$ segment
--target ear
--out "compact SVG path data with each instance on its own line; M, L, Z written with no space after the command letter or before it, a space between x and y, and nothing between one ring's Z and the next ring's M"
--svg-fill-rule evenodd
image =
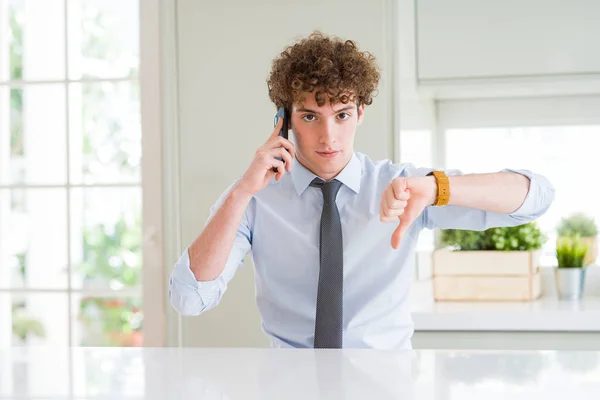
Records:
M365 104L362 104L361 105L357 107L357 114L358 112L357 119L357 125L359 125L361 124L364 117Z

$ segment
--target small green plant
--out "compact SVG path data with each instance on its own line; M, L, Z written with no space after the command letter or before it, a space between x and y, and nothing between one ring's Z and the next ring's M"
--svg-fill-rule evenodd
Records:
M557 241L557 245L556 254L559 268L582 268L584 265L584 260L588 250L589 245L583 242L580 236L576 235L575 237L560 237Z
M483 231L479 231L452 229L446 229L441 231L441 241L446 245L454 247L456 250L467 251L483 250L494 251L527 251L540 249L548 238L542 233L535 221L527 223L517 226L491 228Z
M489 243L490 235L485 232L468 230L450 229L441 230L441 241L446 245L454 247L457 250L467 251L472 250L479 250L490 249L492 243Z
M578 235L583 238L588 237L593 237L597 236L598 232L597 226L593 218L579 212L564 218L562 218L557 227L557 235L560 237L570 237L572 238Z

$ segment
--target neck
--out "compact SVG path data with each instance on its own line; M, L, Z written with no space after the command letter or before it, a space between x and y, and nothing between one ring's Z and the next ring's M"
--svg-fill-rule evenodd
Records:
M298 163L302 165L302 166L322 180L327 181L331 180L337 177L344 169L349 163L352 158L352 154L344 164L342 168L334 173L328 174L321 174L316 171L315 171L310 168L305 164L302 161L299 157L296 157Z

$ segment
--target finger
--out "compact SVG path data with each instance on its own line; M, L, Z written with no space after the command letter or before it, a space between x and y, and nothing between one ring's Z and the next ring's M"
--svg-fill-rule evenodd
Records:
M389 211L389 207L387 204L387 197L385 192L383 193L380 205L380 221L383 222L390 222L389 219L390 219L388 215L387 214L388 209Z
M273 158L276 158L279 162L279 158L281 158L281 161L285 162L285 169L289 172L291 171L292 163L292 156L284 149L280 147L275 149L274 149L269 152Z
M283 148L294 157L295 157L295 148L292 142L282 137L276 137L278 138L274 138L268 143L267 147L269 148L276 149Z
M404 200L397 200L395 203L394 208L399 210L403 210L407 207L408 203L408 201Z
M293 143L287 139L286 139L282 137L278 137L279 146L280 146L286 149L292 156L293 157L295 157L295 148Z
M257 153L257 157L261 160L261 162L265 167L266 169L271 168L279 168L279 166L283 165L283 161L275 158L279 156L278 151L272 150L268 150L262 149Z
M391 244L394 249L398 248L406 231L412 222L412 220L407 216L403 217L405 218L401 218L397 228L395 230L392 235Z
M400 209L405 208L407 204L407 200L400 200L396 198L393 192L393 190L389 190L385 192L385 193L387 204L390 209Z
M398 226L392 234L391 243L392 248L396 249L398 248L401 241L402 235L400 224Z
M398 215L396 211L391 202L395 202L394 201L391 188L389 187L383 192L382 197L380 208L380 218L382 222L386 222L395 221Z
M279 136L279 134L283 126L283 118L279 118L279 119L271 135L271 137L275 137Z
M285 166L283 162L276 159L273 159L273 163L269 169L273 172L273 168L276 168L277 170L275 173L275 178L278 182L285 173Z
M381 222L387 223L392 222L397 222L399 217L399 216L403 215L403 211L401 210L400 210L393 213L389 213L388 211L389 216L386 216L380 217Z
M288 172L291 172L292 164L292 155L286 150L282 148L280 148L276 150L278 155L280 156L285 163L285 167Z
M280 136L276 136L278 137L271 137L267 142L265 145L268 148L277 148L282 147L289 151L291 154L295 153L295 150L294 145L290 140Z
M390 221L392 222L396 222L398 217L404 214L405 210L406 209L388 209L386 212L385 218Z
M403 214L404 213L404 209L392 209L388 208L385 204L385 200L382 200L381 204L380 205L380 221L383 222L397 222L399 216Z
M405 179L399 178L401 179L395 179L392 183L392 188L394 197L399 200L409 200L410 196L410 193L407 188L407 184Z
M267 170L267 174L266 175L269 181L278 174L278 170L275 170L272 166L271 168Z
M283 161L281 160L276 159L274 155L272 158L271 156L271 161L268 166L268 168L276 168L277 170L281 169L285 170L285 165Z
M277 182L278 182L282 179L286 172L285 167L286 166L280 166L282 167L278 167L278 172L277 172L275 177Z
M380 221L383 222L391 222L388 217L385 216L384 204L383 199L382 202L380 204Z

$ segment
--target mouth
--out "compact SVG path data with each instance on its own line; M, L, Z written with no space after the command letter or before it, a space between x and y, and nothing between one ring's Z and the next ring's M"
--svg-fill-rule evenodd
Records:
M317 154L325 158L330 158L334 157L340 153L340 151L322 151L324 152L317 151Z

